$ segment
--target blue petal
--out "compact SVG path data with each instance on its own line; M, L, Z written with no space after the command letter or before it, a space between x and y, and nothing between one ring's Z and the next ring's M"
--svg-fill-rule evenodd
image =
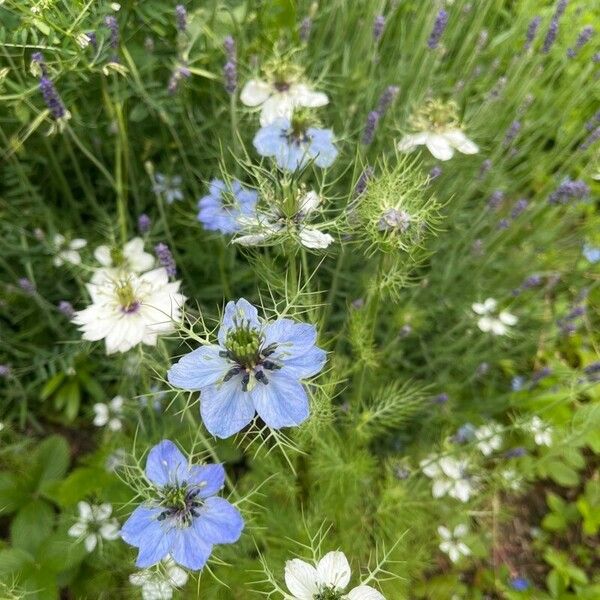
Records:
M241 376L236 376L227 382L206 388L202 393L200 410L203 421L208 431L219 438L226 438L240 431L253 419L255 412L250 394L241 390Z
M268 371L269 384L258 383L251 392L252 399L257 413L268 426L274 429L298 425L307 419L309 415L309 406L308 399L305 389L296 379L286 376L285 371Z
M198 496L204 498L215 495L223 487L225 478L225 468L220 464L207 464L209 465L191 466L188 479L188 483L202 487Z
M185 355L168 370L167 377L170 384L183 389L194 391L213 384L220 380L227 372L230 369L231 365L227 360L219 355L221 348L215 345L201 347Z
M279 148L279 152L275 155L277 166L283 170L293 171L303 166L308 162L309 158L305 144L287 143Z
M288 145L286 134L290 126L290 121L279 119L270 124L260 129L256 134L253 140L253 145L259 154L266 157L275 156L280 152L282 147Z
M172 540L172 531L163 528L157 517L161 510L156 508L152 509L140 506L132 514L121 529L121 536L124 541L139 548L139 553L135 564L141 568L147 568L157 563L169 553Z
M300 354L292 358L287 358L281 359L283 366L282 370L284 370L286 375L298 379L303 379L311 377L321 371L326 361L326 352L318 347L314 346L309 350L307 350L304 354ZM276 353L272 356L277 357Z
M213 179L209 184L209 192L210 196L212 196L216 198L220 198L222 191L226 190L226 186L225 182L219 179Z
M181 482L186 480L189 468L188 461L174 443L169 440L163 440L151 449L148 455L146 465L145 475L150 481L159 486Z
M233 543L238 540L244 527L244 521L239 511L225 499L218 497L211 497L206 500L203 506L200 516L195 520L193 525L199 537L212 544Z
M194 570L199 570L204 567L212 551L212 545L207 543L198 536L193 526L190 526L186 528L174 530L171 551L171 555L175 562L187 569Z
M162 510L158 508L148 508L144 506L138 506L123 525L121 529L121 536L124 541L136 547L141 545L146 535L146 531L152 529L160 530L160 523L156 519Z
M252 328L257 330L261 328L261 324L258 315L258 311L253 305L243 298L240 298L237 302L231 301L227 303L223 317L222 323L218 333L218 340L220 345L224 347L227 335L230 330L236 328L237 324L247 324Z
M311 140L309 150L309 155L315 159L315 164L322 168L326 168L332 165L339 152L333 143L333 132L328 129L309 128L307 132Z

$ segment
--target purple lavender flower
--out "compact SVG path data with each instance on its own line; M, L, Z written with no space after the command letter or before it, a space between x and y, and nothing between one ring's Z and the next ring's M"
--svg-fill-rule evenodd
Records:
M41 52L36 52L32 54L32 62L36 64L39 69L39 71L35 74L40 73L44 76L47 76L47 70L44 57Z
M398 94L400 89L399 87L394 85L389 85L379 99L378 105L376 110L380 116L383 116L391 105Z
M4 364L0 364L0 377L4 378L8 378L11 373L11 369L10 365Z
M22 291L28 294L32 295L36 292L36 288L34 284L30 279L23 277L18 280L18 284Z
M354 194L355 198L361 196L366 190L368 185L368 181L373 177L374 173L374 169L370 166L366 166L359 177L355 187Z
M370 111L367 117L366 123L363 131L362 142L365 145L370 145L373 141L377 127L380 117L379 111Z
M446 393L441 393L432 398L432 403L440 405L442 405L447 403L449 399L449 395Z
M530 22L528 26L524 48L525 51L529 50L534 40L541 22L541 17L536 15Z
M510 220L506 218L504 218L500 220L498 224L498 229L503 230L508 229L510 226Z
M590 189L584 181L580 180L575 180L565 179L559 186L548 198L548 202L553 205L560 204L565 204L572 199L584 199L589 195Z
M500 206L504 199L504 192L500 190L495 190L491 195L488 201L487 206L490 210L496 210Z
M161 242L156 245L154 249L158 260L161 265L166 269L168 276L174 278L177 273L177 268L174 259L170 250L168 246Z
M553 16L547 33L544 42L542 52L548 54L555 41L558 33L559 21L565 10L567 5L567 0L559 0L557 7Z
M542 283L543 279L539 274L533 274L525 279L522 285L522 289L531 289L538 286Z
M380 40L383 34L385 27L385 18L382 14L375 17L373 25L373 37L376 42Z
M44 74L40 79L39 84L39 88L46 104L55 121L63 118L68 114L57 91L51 79Z
M506 134L504 139L503 144L506 147L510 146L518 134L521 129L521 122L515 119L511 124Z
M489 159L487 159L482 162L478 175L479 179L481 179L488 173L492 166L492 161Z
M179 4L175 8L176 26L178 31L182 33L186 32L187 26L187 13L186 9L183 5Z
M593 131L596 127L599 122L600 124L600 110L598 110L592 118L586 122L585 127L585 129L589 132Z
M524 456L527 454L527 450L523 447L516 447L509 450L505 453L505 457L508 458L519 458Z
M553 370L549 367L543 367L543 368L533 373L531 380L532 385L536 384L543 379L551 375Z
M138 230L141 234L145 234L150 230L151 226L151 219L147 214L143 213L138 216Z
M429 175L430 180L433 180L437 178L441 175L443 171L441 167L438 165L436 165L430 170Z
M61 300L58 304L58 310L70 320L74 316L75 312L74 308L70 302L65 300Z
M433 50L437 48L442 35L443 34L448 22L448 14L446 10L441 9L438 13L431 33L428 40L427 44L429 48Z
M594 143L600 139L600 126L595 128L579 146L579 150L584 151L591 147Z
M596 361L598 362L591 363L585 367L583 368L584 372L587 376L591 376L600 373L600 361Z
M181 64L176 67L173 72L169 80L167 89L169 94L172 95L176 93L179 88L180 82L184 79L190 77L191 73L189 69L186 64Z
M223 44L227 59L223 69L224 82L226 91L230 94L234 93L237 87L237 64L236 47L234 39L230 36L226 36Z
M310 17L305 17L300 24L299 29L299 36L301 41L305 43L308 42L310 35L312 27L312 21Z
M511 217L514 219L521 215L526 209L528 205L528 201L525 199L519 199L515 204L511 212Z
M89 40L89 44L91 45L95 52L97 52L98 48L97 36L95 32L94 31L90 31L85 34Z
M587 26L583 28L578 37L574 48L569 48L567 51L567 56L570 58L574 58L582 47L590 40L595 31L592 26Z
M119 44L120 40L120 36L119 25L117 20L114 16L110 15L105 17L105 26L109 29L110 35L109 45L112 50L111 62L119 62L118 53Z

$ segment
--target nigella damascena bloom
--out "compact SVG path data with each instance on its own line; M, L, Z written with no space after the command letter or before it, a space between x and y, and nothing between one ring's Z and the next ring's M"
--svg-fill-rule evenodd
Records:
M216 495L224 485L225 471L222 464L191 465L171 440L163 440L151 449L146 462L145 475L155 491L154 498L136 508L120 531L124 541L140 550L135 564L143 569L156 564L170 556L174 562L189 570L199 570L203 568L216 544L230 544L238 541L244 526L244 521L238 510L226 500Z
M168 380L175 387L201 392L200 412L205 425L214 436L226 438L240 431L254 419L256 413L272 429L299 425L309 417L309 403L306 390L301 381L319 373L325 364L326 352L316 346L317 331L314 325L296 322L285 317L271 322L259 318L257 309L243 298L235 302L231 301L227 304L218 334L218 343L201 347L181 358L168 372Z
M182 200L184 196L181 189L182 181L182 177L177 175L171 176L165 175L161 173L156 173L154 177L153 192L158 196L163 197L168 204L172 204L175 201Z
M448 21L448 12L442 9L438 12L433 28L427 42L428 47L433 50L437 48L440 40L446 28Z
M479 150L478 146L468 138L459 126L457 114L457 106L452 102L446 103L436 100L429 100L411 119L411 125L415 133L404 136L398 144L398 150L402 152L409 152L421 145L426 145L428 149L436 159L444 161L452 159L455 149L464 154L476 154Z
M467 502L474 493L474 488L473 481L468 472L469 466L469 462L465 459L458 459L451 456L439 457L435 455L431 455L419 463L424 474L433 480L432 491L433 498L439 498L448 495L463 502Z
M271 79L267 81L256 79L248 81L242 90L240 97L241 102L248 107L261 107L260 124L265 127L276 120L283 119L291 120L295 109L300 108L314 108L321 107L327 104L329 100L326 94L313 91L309 85L298 81L295 74L280 69L274 73Z
M150 254L145 252L144 247L144 242L141 238L137 237L124 244L123 248L104 245L97 247L93 254L96 259L104 269L129 271L136 273L140 273L152 269L155 263L154 257ZM95 273L99 276L101 269Z
M472 308L473 312L480 317L477 324L480 330L484 332L490 332L495 335L506 335L510 327L515 326L519 319L514 315L505 310L497 312L497 301L492 298L488 298L482 303L476 303L472 304Z
M99 269L86 286L93 302L88 307L76 313L73 320L83 334L83 339L91 341L105 340L106 353L125 352L139 344L155 346L159 335L174 331L174 321L179 320L185 297L179 292L180 282L170 282L166 269L161 267L140 275L118 269Z
M370 586L366 585L359 585L348 592L344 592L351 580L351 569L345 554L339 551L328 552L315 566L300 559L294 559L286 562L285 569L285 579L286 585L291 595L286 597L290 600L386 600L382 594Z
M470 548L461 540L468 534L468 526L464 524L458 524L453 531L444 526L439 526L437 530L441 540L439 547L442 552L446 553L452 562L458 562L463 557L469 556L471 552Z
M229 184L219 179L213 179L209 185L209 193L198 201L199 211L197 217L206 230L219 231L224 234L232 234L241 230L243 219L250 219L255 215L258 198L258 194L255 190L247 189L237 180L233 180Z
M589 245L591 244L584 244L583 248L582 253L586 260L592 264L595 264L600 261L600 247Z
M273 157L279 169L293 171L305 166L312 160L316 166L323 168L331 167L337 156L338 151L334 144L334 135L332 130L308 126L304 120L295 116L291 119L280 118L261 128L254 137L253 144L259 154L266 157Z
M397 209L392 207L385 210L379 220L378 225L378 229L383 232L406 233L411 223L411 215L406 211Z

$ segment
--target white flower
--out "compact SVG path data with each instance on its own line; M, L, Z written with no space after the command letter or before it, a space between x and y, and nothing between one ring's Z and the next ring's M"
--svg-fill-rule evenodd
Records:
M73 322L78 325L83 333L83 339L91 341L105 340L107 354L118 352L124 352L141 343L156 346L158 335L174 331L174 321L179 320L185 298L179 291L180 281L170 282L166 269L161 267L140 275L107 269L99 269L87 286L93 303L75 314Z
M482 303L476 303L472 304L472 310L481 317L478 321L478 326L481 331L486 332L491 332L495 335L505 335L508 331L508 327L513 326L518 322L518 318L514 315L506 311L501 311L496 317L497 305L497 301L492 298L488 298Z
M474 434L477 441L477 446L484 456L488 456L496 450L500 449L503 443L502 428L499 424L491 422L490 424L479 427Z
M464 524L460 524L451 531L447 528L443 526L439 526L437 530L439 535L442 540L439 546L440 550L447 554L452 562L456 562L463 556L469 556L471 552L470 548L463 542L461 540L468 532L468 527Z
M112 511L112 506L107 503L96 505L92 505L82 501L78 503L79 519L68 531L69 536L83 539L86 550L91 553L103 539L110 541L118 539L119 535L119 525L116 519L110 518Z
M524 428L533 434L535 443L540 446L542 445L551 446L553 439L553 428L537 416L534 416L529 423Z
M188 574L176 564L169 555L162 562L163 569L159 571L149 569L145 569L132 574L128 577L131 584L142 588L142 596L143 600L171 600L174 588L179 588L184 586L188 579Z
M136 237L126 243L122 249L112 249L106 245L102 245L96 248L94 252L94 256L101 266L107 268L111 268L118 267L124 270L136 273L141 273L149 270L153 268L155 264L155 260L152 255L144 251L144 242L142 238Z
M431 454L428 458L420 462L423 473L428 477L433 479L432 494L434 498L438 498L448 495L466 503L474 492L472 481L468 476L468 462L465 458L460 460L449 456L439 458Z
M315 227L306 226L305 222L311 218L318 212L322 199L315 191L309 191L298 199L298 211L293 220L292 231L296 232L299 242L305 247L311 249L325 249L335 240L332 236ZM287 229L283 215L277 213L260 215L254 219L240 219L243 235L236 237L233 241L238 244L245 246L258 246L273 241Z
M316 567L300 559L294 559L286 562L285 571L285 581L291 596L286 596L287 600L317 600L324 597L338 598L342 600L385 600L384 596L372 587L365 585L359 585L347 593L343 593L348 585L351 575L350 566L344 553L339 551L333 551L328 553L317 563Z
M305 83L271 82L255 79L247 82L241 92L240 99L243 104L250 107L256 107L261 106L260 125L265 126L280 118L291 119L295 108L299 107L314 108L324 106L329 102L326 94L314 91Z
M121 419L123 412L123 407L124 399L120 396L115 396L108 404L100 403L94 404L93 408L95 415L93 422L96 426L100 427L107 426L110 431L119 431L122 427Z
M523 481L522 477L513 469L504 469L500 474L501 477L506 486L510 489L516 491L520 489Z
M413 150L420 145L426 145L428 149L435 158L439 160L446 161L453 157L455 149L464 154L476 154L479 150L478 146L468 138L462 130L457 128L450 128L445 130L431 131L424 131L404 136L398 144L398 150L402 152L408 152Z
M78 251L87 245L87 240L80 238L76 238L67 243L65 237L60 234L56 234L53 239L53 244L55 251L55 255L53 259L54 265L58 267L66 263L77 265L81 264L81 258Z

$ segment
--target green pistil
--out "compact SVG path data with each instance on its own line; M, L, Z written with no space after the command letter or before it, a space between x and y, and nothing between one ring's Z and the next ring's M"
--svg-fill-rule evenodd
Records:
M258 331L247 326L242 326L230 331L227 336L225 345L231 358L240 365L247 368L252 368L256 366L260 360L260 346L262 338Z
M117 284L116 290L116 294L123 311L128 312L135 310L139 304L138 300L136 299L132 285L129 281L122 281Z
M314 596L314 600L341 600L343 594L342 591L330 588L325 588L320 591Z
M187 499L188 491L186 487L174 486L165 486L162 491L161 505L168 508L175 509L185 509L187 505Z
M316 120L313 114L309 111L305 109L295 110L291 120L291 136L296 139L300 140L304 139L308 128L316 124Z

